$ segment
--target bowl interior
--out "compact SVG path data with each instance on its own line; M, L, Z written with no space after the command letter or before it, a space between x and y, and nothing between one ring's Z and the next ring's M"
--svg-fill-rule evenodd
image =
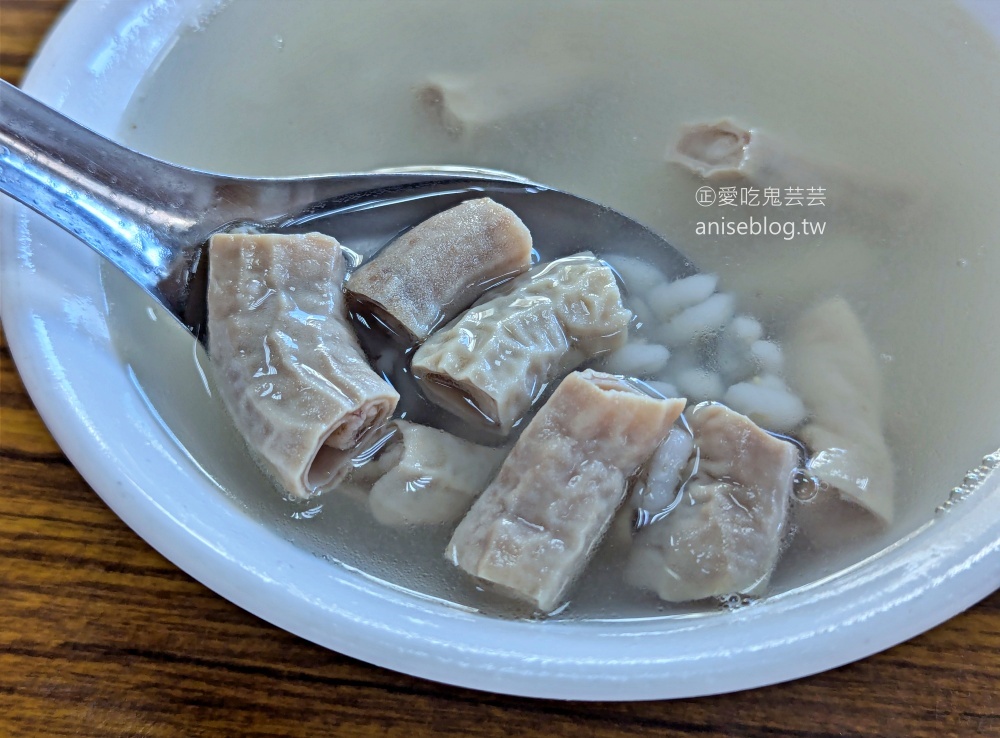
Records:
M362 511L335 499L301 509L285 506L251 464L216 399L203 354L128 283L54 228L20 210L4 233L4 322L20 367L56 439L102 496L141 536L221 594L289 630L360 658L444 681L537 696L629 698L711 693L791 678L859 657L920 631L998 586L997 479L989 474L945 514L937 509L1000 439L999 347L971 317L1000 314L1000 252L989 249L1000 221L994 206L1000 146L966 133L1000 118L996 42L949 9L843 4L810 36L811 10L784 5L754 40L715 29L710 12L687 5L594 5L568 19L554 7L493 6L488 30L477 5L369 6L345 14L337 3L298 3L292 15L279 3L180 2L170 6L133 0L101 16L80 2L56 30L28 80L28 89L97 129L155 155L201 168L254 175L301 174L423 164L464 164L505 169L608 203L652 226L725 283L777 331L815 297L843 292L861 313L882 356L887 390L887 433L896 455L901 514L883 538L854 542L830 557L802 547L774 580L779 596L739 612L651 609L648 599L610 608L599 600L577 602L565 623L507 622L477 614L481 596L459 578L442 577L440 536L409 542L371 533ZM890 215L892 229L831 213L823 241L732 243L695 234L702 213L691 180L665 163L665 151L678 124L732 114L748 119L839 165L908 186L919 207ZM483 76L501 66L511 37L518 37L512 80L559 75L577 85L552 108L553 88L524 92L525 106L458 143L428 126L413 111L412 90L428 75L463 71L461 63L475 48ZM859 33L852 19L856 12L887 15ZM761 60L768 74L734 73L747 57ZM850 32L858 48L846 62L836 39ZM881 32L892 16L901 36L886 44ZM752 675L736 673L739 658L760 666ZM367 40L378 37L385 47L373 58ZM920 82L899 90L899 74ZM432 50L413 54L418 37ZM725 13L752 12L726 2ZM532 32L519 35L530 12ZM649 50L672 49L661 61ZM427 558L407 556L419 545Z

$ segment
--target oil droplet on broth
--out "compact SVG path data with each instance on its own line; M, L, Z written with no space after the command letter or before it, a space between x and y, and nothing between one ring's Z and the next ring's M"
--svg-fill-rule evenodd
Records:
M808 502L816 498L820 491L825 488L824 483L806 470L800 468L795 470L793 478L793 494L795 498L801 502Z

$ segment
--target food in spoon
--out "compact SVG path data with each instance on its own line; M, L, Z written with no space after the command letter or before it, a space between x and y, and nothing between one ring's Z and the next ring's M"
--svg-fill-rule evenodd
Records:
M894 468L882 429L882 390L878 361L858 317L842 298L830 298L810 308L793 325L787 345L789 380L800 394L811 417L798 434L812 452L807 464L808 471L822 483L815 497L797 506L796 517L803 534L818 544L828 546L859 533L880 529L892 522L894 511Z
M671 511L638 531L626 570L630 583L653 591L663 600L678 602L738 594L754 594L762 592L778 559L785 534L794 471L798 462L798 448L765 432L746 417L718 404L705 404L694 407L687 415L698 454L680 500L673 504L677 485L683 475L678 473L678 452L683 454L684 444L663 445L651 463L646 484L648 501L671 499Z
M422 383L422 390L433 401L453 413L508 434L552 382L586 360L620 347L626 340L631 313L624 307L612 270L587 252L546 263L514 282L498 296L480 302L442 330L432 335L415 353L411 364L414 376Z
M351 452L368 432L389 420L400 397L394 388L371 369L348 319L342 285L347 265L339 243L331 237L311 232L305 235L221 234L212 237L209 245L208 346L221 397L240 432L263 466L292 498L303 499L334 488L348 471Z
M559 605L567 588L585 566L625 496L628 479L660 444L685 406L683 399L661 399L646 394L622 378L591 370L568 374L524 431L495 478L456 529L447 549L447 558L472 575L497 586L547 613Z
M796 501L800 525L813 542L822 542L827 518L855 528L891 517L892 469L881 435L877 374L871 350L856 318L841 300L827 301L799 318L786 351L752 316L738 313L736 295L721 291L714 273L674 278L634 256L613 253L604 262L588 251L546 262L503 284L509 267L529 258L531 237L512 211L482 198L445 211L412 229L434 236L395 243L362 265L345 285L346 262L338 241L326 235L216 235L210 243L209 346L224 401L261 463L292 498L301 499L336 488L368 509L375 522L396 529L456 524L445 556L477 580L546 614L560 607L611 526L625 580L672 603L763 592L788 536L788 515L800 448L775 433L791 433L814 453L799 472L821 487L815 501ZM518 232L515 262L503 242L481 249L504 252L496 260L455 258L442 267L457 282L412 294L400 286L421 279L410 258L421 249L459 255L470 231L453 225L467 213L490 214ZM386 329L395 342L369 358L361 348L345 304L353 287L380 285L371 266L403 275L381 307L351 294L368 331ZM456 300L474 304L440 328ZM469 439L482 430L504 448L481 445ZM405 320L427 334L421 342L409 328L396 332ZM708 401L681 415L688 401ZM410 393L401 404L394 383Z
M419 224L396 239L352 275L346 287L354 307L364 313L370 313L390 329L410 341L424 341L433 330L465 309L487 288L527 270L531 263L532 237L522 221L509 209L487 197L466 201Z

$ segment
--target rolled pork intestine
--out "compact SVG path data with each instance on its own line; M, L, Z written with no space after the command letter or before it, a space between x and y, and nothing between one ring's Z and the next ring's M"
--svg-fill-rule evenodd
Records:
M817 304L805 312L792 327L786 346L787 379L801 396L810 415L809 420L798 434L811 452L807 470L822 483L813 499L796 504L796 519L801 532L818 546L832 545L853 534L874 532L892 523L894 512L894 467L882 428L882 387L878 359L858 317L842 298L831 298Z
M367 487L370 491L367 496L369 507L376 520L384 525L395 526L441 524L457 521L466 513L476 498L486 487L504 457L504 450L474 444L437 429L403 420L394 420L385 427L361 466L352 473L348 481L354 487Z
M570 351L570 344L557 318L550 300L542 297L527 297L514 294L500 297L469 311L452 327L437 333L416 351L410 366L426 397L439 406L467 421L483 425L505 436L517 424L554 378L580 362L580 358Z
M614 274L608 266L587 251L540 265L518 283L515 288L526 297L542 297L551 301L557 317L566 334L572 348L589 358L601 355L624 345L628 337L628 326L633 314L624 305Z
M524 430L497 475L456 528L445 554L459 568L548 613L560 604L568 588L586 564L624 498L628 480L659 446L684 408L686 400L654 398L622 378L588 369L567 375Z
M354 307L363 313L371 313L393 331L412 341L423 341L438 326L448 321L471 304L489 287L526 271L531 264L532 240L530 232L514 212L489 198L480 198L467 201L431 217L400 236L352 274L346 289Z
M503 294L483 300L425 342L415 353L410 367L428 398L447 410L506 435L518 423L551 382L588 359L622 346L626 342L631 314L624 306L612 271L590 254L579 254L541 265L503 289Z
M208 347L221 396L236 425L262 466L275 478L292 498L304 499L333 488L349 471L351 456L360 439L389 419L399 399L397 392L371 369L348 320L342 286L347 266L339 243L333 238L315 233L301 235L223 234L213 236L209 242Z
M681 496L670 511L637 532L626 568L626 579L636 586L655 592L663 601L678 602L737 594L758 594L766 586L780 553L787 527L786 521L799 452L794 445L768 434L747 418L720 404L700 404L686 414L699 456ZM650 471L646 485L652 500L674 499L677 482L684 477L677 472L676 454L666 454L661 489L655 468Z
M682 126L671 159L704 178L711 180L744 180L755 185L784 186L797 171L801 171L804 165L800 159L791 155L779 144L766 134L740 125L728 118L712 123L696 123ZM821 182L810 182L808 186L821 186ZM807 186L806 182L800 182L800 186Z

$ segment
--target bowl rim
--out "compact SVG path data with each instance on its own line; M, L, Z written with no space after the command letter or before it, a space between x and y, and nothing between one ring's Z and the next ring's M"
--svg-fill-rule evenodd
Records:
M830 669L883 650L942 622L1000 588L1000 474L994 473L976 493L880 553L826 579L734 612L651 620L600 622L532 622L499 620L419 597L307 554L212 496L214 489L156 419L111 346L98 257L40 217L4 198L0 226L0 306L10 348L30 396L61 448L91 486L127 525L174 564L225 598L278 627L343 654L393 670L454 685L521 696L586 700L626 700L694 697L763 686ZM219 0L121 0L115 4L73 2L50 33L22 83L26 91L110 136L145 71L158 60L181 28L206 17L220 5Z

